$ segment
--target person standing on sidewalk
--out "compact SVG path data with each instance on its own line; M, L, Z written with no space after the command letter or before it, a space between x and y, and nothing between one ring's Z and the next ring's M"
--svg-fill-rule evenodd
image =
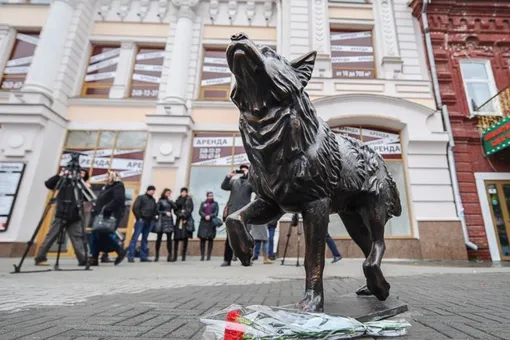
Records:
M276 228L278 223L278 219L276 220L270 221L267 226L268 233L267 248L269 259L273 261L277 258L276 257L274 253L274 239ZM261 244L256 242L255 244L253 260L257 260L260 254Z
M264 259L264 264L271 264L274 262L269 259L268 250L268 230L267 225L263 224L264 225L252 225L250 232L255 242L256 248L261 249ZM256 260L258 258L258 254L254 254L254 256L252 260Z
M132 209L136 219L135 226L128 250L128 262L133 263L134 261L136 243L141 233L142 236L140 255L140 262L153 262L148 257L148 236L151 231L153 223L157 215L157 204L154 197L155 187L151 185L147 188L146 193L137 197Z
M174 259L177 260L178 251L179 247L179 240L183 239L182 240L183 245L182 254L182 261L186 260L187 251L188 247L188 240L193 238L193 233L195 230L194 221L192 215L194 208L193 200L186 187L182 187L180 191L180 195L176 201L177 210L175 211L176 217L175 231L177 239L174 234Z
M249 166L244 164L239 167L239 170L235 170L228 174L221 185L221 190L230 191L230 196L224 214L227 216L245 206L251 201L251 197L253 190L248 178L248 174ZM227 236L225 241L224 260L221 267L230 266L233 258L233 251L230 246L228 236ZM241 173L241 177L233 179L233 176L237 173Z

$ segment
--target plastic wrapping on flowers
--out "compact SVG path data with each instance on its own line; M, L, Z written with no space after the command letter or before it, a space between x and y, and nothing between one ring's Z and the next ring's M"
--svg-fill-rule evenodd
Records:
M204 316L201 320L206 326L201 340L275 340L298 339L347 339L365 336L390 337L405 335L410 324L404 320L385 320L362 323L354 319L318 313L309 313L283 308L270 307L258 305L244 307L237 305L232 305L226 309Z

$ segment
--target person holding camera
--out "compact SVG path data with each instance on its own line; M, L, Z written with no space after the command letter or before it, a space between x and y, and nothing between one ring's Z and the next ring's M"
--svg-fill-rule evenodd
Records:
M251 183L249 181L248 177L249 165L244 164L239 166L239 170L235 170L228 174L221 185L221 190L230 191L230 196L224 214L226 216L240 209L249 203L250 203L253 191ZM221 267L230 266L233 258L233 251L229 244L228 235L225 240L224 261ZM235 174L240 174L241 176L237 178L233 178Z
M152 227L157 215L157 204L154 195L156 188L151 184L147 189L146 194L138 196L133 206L132 210L135 216L136 220L135 226L128 250L128 262L133 263L135 255L135 249L137 241L140 235L142 235L140 254L140 262L153 262L148 257L148 236L152 229Z
M47 258L47 254L49 250L58 237L60 230L64 227L72 243L79 266L85 266L87 259L86 257L84 231L81 224L81 219L77 204L73 185L71 177L72 173L68 170L62 170L60 173L50 178L45 182L45 186L50 190L55 190L60 181L63 180L62 186L61 186L56 199L56 205L55 214L52 225L43 242L35 259L35 265L40 266L48 266ZM81 169L80 172L81 179L86 182L89 176L85 169Z
M99 194L92 211L93 219L101 213L106 218L114 217L116 222L115 230L117 229L125 213L125 187L121 180L120 175L114 171L108 171L106 183ZM115 231L103 233L92 231L90 244L91 256L88 263L92 266L98 266L99 252L107 253L113 251L118 255L114 262L115 265L120 264L128 252L120 246L120 241Z

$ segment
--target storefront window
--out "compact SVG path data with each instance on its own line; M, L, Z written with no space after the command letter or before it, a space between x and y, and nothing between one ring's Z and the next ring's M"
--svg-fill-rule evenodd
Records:
M120 52L120 47L116 46L93 46L91 55L87 69L82 90L82 96L104 97L108 97L116 74Z
M131 85L130 97L144 99L154 99L158 97L159 93L159 85L161 80L161 76L163 68L164 56L165 52L163 48L139 48L139 49L136 55Z
M249 163L239 134L231 133L204 133L195 133L193 140L193 146L189 188L193 198L195 206L194 215L197 227L200 220L198 210L201 202L205 200L207 191L212 191L215 195L215 199L218 203L220 208L220 217L229 197L230 193L221 189L221 185L226 175L241 164L247 164ZM217 236L221 237L225 237L225 232L222 227L218 232Z
M80 166L89 170L91 184L104 182L108 170L114 170L118 172L123 180L136 182L140 181L143 167L143 163L147 136L147 132L133 131L69 131L66 142L65 150L74 151L75 150L85 154L80 159ZM61 159L61 166L66 166L70 159L70 155L65 151Z
M202 70L202 74L200 88L200 95L198 99L212 101L228 101L230 92L232 77L226 60L225 49L213 49L205 48Z
M18 33L9 59L7 62L0 80L0 90L4 90L8 91L13 90L20 90L22 87L31 65L35 50L39 40L39 34L31 33Z
M409 236L412 234L409 213L405 171L402 159L402 153L400 137L399 133L385 131L377 129L370 129L362 127L340 127L333 128L333 132L338 135L347 135L361 140L372 147L375 151L379 152L385 160L388 169L396 183L397 187L399 191L402 208L402 214L398 217L394 217L386 224L385 231L385 236ZM329 231L332 236L349 236L339 216L335 214L330 216L330 222Z
M371 79L375 78L375 74L374 51L371 31L354 31L336 30L332 28L330 37L331 53L331 59L333 71L333 78L364 79Z

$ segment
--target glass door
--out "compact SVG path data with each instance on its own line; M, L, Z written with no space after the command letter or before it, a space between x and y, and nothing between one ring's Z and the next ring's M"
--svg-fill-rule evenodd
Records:
M510 182L498 181L486 181L485 183L488 196L489 204L491 207L491 212L499 249L502 260L510 260L510 203Z

